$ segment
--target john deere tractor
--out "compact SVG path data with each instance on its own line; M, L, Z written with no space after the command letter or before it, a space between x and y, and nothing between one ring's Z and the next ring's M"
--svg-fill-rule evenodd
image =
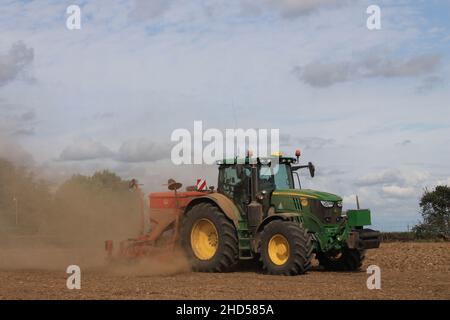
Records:
M328 270L354 271L360 268L367 249L378 248L380 243L380 232L363 228L371 224L370 209L358 209L342 211L342 197L329 193L301 188L298 170L307 169L312 178L316 170L313 164L299 165L299 153L294 157L276 156L262 159L256 158L235 159L219 161L218 191L209 191L192 197L183 209L184 213L181 230L181 242L187 253L195 270L206 272L223 272L231 270L242 260L259 260L266 274L295 275L306 273L311 266L311 260L314 253L321 266Z

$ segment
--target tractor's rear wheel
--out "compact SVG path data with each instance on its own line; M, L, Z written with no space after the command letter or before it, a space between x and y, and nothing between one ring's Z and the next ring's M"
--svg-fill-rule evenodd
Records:
M340 251L332 254L328 253L317 253L317 259L319 260L319 264L325 268L325 270L336 271L356 271L360 269L363 261L365 257L365 251L363 250L345 248Z
M276 220L269 223L263 230L261 234L261 257L265 273L276 275L293 275L304 274L311 268L312 249L313 251L311 236L301 224L292 221Z
M181 243L186 252L194 271L207 272L224 272L229 271L238 263L238 240L236 230L233 224L220 210L217 206L209 203L201 203L196 205L186 213L181 232Z

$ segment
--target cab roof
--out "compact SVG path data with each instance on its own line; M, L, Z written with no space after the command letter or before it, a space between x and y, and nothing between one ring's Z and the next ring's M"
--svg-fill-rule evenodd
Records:
M248 158L250 157L242 158L230 158L217 161L217 164L221 166L241 164L250 164L255 163L255 161L259 164L266 164L274 161L278 161L280 163L297 163L297 159L292 157L287 157L279 156L281 157L274 156L270 156L272 157L268 157Z

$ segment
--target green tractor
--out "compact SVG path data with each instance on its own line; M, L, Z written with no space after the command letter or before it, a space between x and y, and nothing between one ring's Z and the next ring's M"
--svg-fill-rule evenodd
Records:
M233 270L240 260L260 260L265 273L277 275L296 275L305 273L310 269L313 253L325 270L342 271L354 271L360 268L367 249L378 248L380 244L380 232L363 228L371 224L370 209L358 209L342 212L342 198L334 194L307 189L295 188L294 180L300 186L298 170L307 168L312 178L315 171L313 164L299 165L299 150L295 157L277 156L266 158L250 158L219 161L218 187L216 192L208 192L201 196L194 197L185 207L181 230L181 244L185 249L195 270L206 272L224 272Z

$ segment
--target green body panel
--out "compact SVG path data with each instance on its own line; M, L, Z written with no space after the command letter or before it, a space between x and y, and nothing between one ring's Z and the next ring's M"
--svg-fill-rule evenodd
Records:
M320 200L327 201L342 201L342 198L334 194L329 193L325 192L308 189L278 189L273 192L272 196L290 197L301 197Z
M303 226L311 232L316 240L314 244L315 250L328 251L334 244L340 246L335 240L335 237L340 229L334 225L324 225L316 215L312 212L310 205L310 200L341 201L341 198L332 194L311 190L302 189L300 190L292 189L290 190L276 190L272 193L271 202L272 205L275 209L276 214L283 214L289 212L296 212Z
M305 204L304 199L312 199L311 194L303 193L303 190L284 190L279 193L277 189L272 197L271 202L275 209L275 215L279 215L280 218L292 220L302 223L307 230L312 234L314 241L313 243L315 252L321 252L338 251L345 247L350 232L356 227L371 225L370 210L366 209L356 210L349 210L347 213L347 218L344 217L340 223L334 224L324 224L311 210L310 205L302 205L302 201ZM240 250L240 259L252 259L251 248L251 236L246 221L240 221L238 230ZM338 196L324 193L320 195L326 194L327 201L331 201L330 198L342 200Z
M348 210L347 213L348 223L350 226L359 227L370 225L371 225L371 217L370 210L368 209L362 209L360 210Z
M248 224L246 220L240 220L238 224L238 228L239 250L239 259L243 260L247 259L251 259L253 258L251 245L251 235L248 228Z
M341 196L325 192L307 189L284 189L282 190L276 190L272 193L271 204L275 209L276 214L285 214L288 212L293 212L297 214L301 223L313 234L315 250L321 252L341 249L345 246L349 233L356 227L371 225L370 210L366 209L358 210L349 210L347 214L347 219L343 218L340 223L330 224L323 223L317 215L313 211L310 205L311 200L338 202L343 200Z

